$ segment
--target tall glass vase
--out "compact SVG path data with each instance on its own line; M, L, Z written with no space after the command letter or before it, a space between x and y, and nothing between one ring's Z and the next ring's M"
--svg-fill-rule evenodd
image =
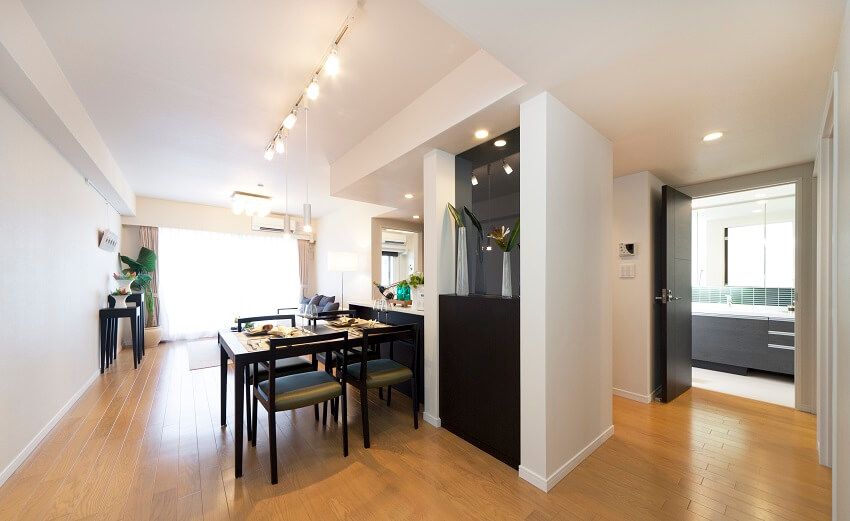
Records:
M502 297L512 297L511 267L511 263L510 252L503 252L502 286Z
M469 295L468 269L467 256L467 236L465 227L458 227L457 257L456 272L456 295L465 296Z
M486 271L484 267L484 249L482 241L482 235L480 234L476 234L477 244L475 259L476 258L474 293L479 294L487 294Z

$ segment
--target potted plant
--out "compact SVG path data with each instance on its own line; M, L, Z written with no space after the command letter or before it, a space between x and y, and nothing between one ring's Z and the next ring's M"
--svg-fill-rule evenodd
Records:
M424 310L424 276L422 272L414 272L409 278L409 284L411 288L411 295L415 309L420 310Z
M142 246L136 259L123 255L119 255L121 261L129 267L123 273L133 273L137 274L130 287L135 291L143 292L145 296L146 316L145 339L145 347L153 347L160 343L162 336L162 332L159 326L154 300L156 297L153 293L151 285L156 268L156 253L149 249Z
M466 229L463 217L451 203L447 203L448 210L453 218L457 228L457 251L456 274L456 294L460 296L465 296L469 295L468 275L467 254L467 240Z
M111 293L111 295L115 301L115 308L126 308L126 299L131 293L128 289L124 288L118 288Z
M113 277L117 284L119 290L126 290L127 294L130 292L132 283L137 279L137 273L129 270L126 270L121 273L113 273Z
M502 294L503 297L512 297L511 268L510 253L518 242L520 227L520 221L518 217L515 223L513 231L509 228L503 226L499 228L494 228L488 236L493 239L503 252Z

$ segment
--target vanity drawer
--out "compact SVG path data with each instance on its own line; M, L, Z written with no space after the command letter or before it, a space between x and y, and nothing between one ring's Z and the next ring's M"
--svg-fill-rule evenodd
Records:
M770 345L788 347L793 349L795 345L795 337L793 333L785 333L774 331L769 331L768 338L768 344Z
M770 318L769 323L769 331L774 332L795 333L795 322L792 320L783 320Z

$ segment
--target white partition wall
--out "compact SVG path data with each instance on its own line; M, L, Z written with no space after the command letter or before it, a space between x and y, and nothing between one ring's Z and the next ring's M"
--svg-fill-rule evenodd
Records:
M454 293L454 275L455 235L454 226L445 204L455 201L455 156L444 151L436 149L426 153L423 160L424 210L424 272L426 276L424 351L424 399L425 409L422 419L436 426L440 427L439 406L439 321L438 294Z
M522 288L521 309L521 455L520 476L546 492L550 489L612 434L612 310L611 306L612 196L613 148L608 140L548 93L544 92L521 105L521 206L522 234L520 243Z
M657 384L653 382L654 259L654 224L659 216L662 182L649 172L645 171L615 178L613 182L614 219L612 243L610 251L615 263L634 265L634 277L620 279L617 265L611 272L613 283L613 394L644 403L649 403ZM621 260L616 245L621 242L631 242L636 244L635 256Z

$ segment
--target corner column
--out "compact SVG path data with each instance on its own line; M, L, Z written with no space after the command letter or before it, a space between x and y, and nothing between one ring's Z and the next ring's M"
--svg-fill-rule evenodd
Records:
M423 419L436 427L440 427L439 404L439 294L454 293L454 279L455 230L446 206L450 202L454 204L455 196L455 156L442 150L435 149L426 153L423 159L424 213L424 271L426 279L424 347L424 398L425 408Z

